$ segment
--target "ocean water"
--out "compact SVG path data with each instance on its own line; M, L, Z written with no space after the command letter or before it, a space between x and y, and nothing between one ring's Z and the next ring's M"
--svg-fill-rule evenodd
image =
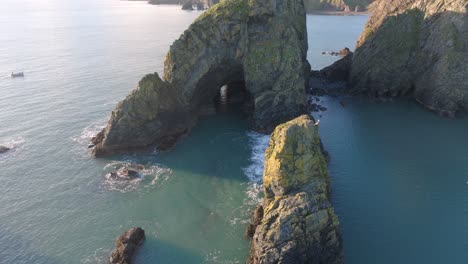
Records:
M117 236L130 227L142 226L148 236L136 259L136 263L244 263L249 244L244 238L245 226L250 216L249 210L258 203L264 150L268 143L268 136L248 131L246 120L235 110L204 118L197 127L170 152L158 153L154 151L95 159L89 154L87 143L104 125L115 104L127 95L144 74L162 70L164 56L169 46L200 13L184 11L175 6L149 6L144 3L108 0L2 0L0 10L0 144L13 148L0 158L0 263L105 263ZM438 117L409 102L375 103L364 100L321 98L328 111L316 114L321 120L321 132L324 143L332 158L330 167L333 183L332 201L342 222L347 263L464 263L467 258L468 189L467 120L462 118L451 120ZM308 16L309 59L314 69L327 65L337 58L320 55L321 51L338 50L345 46L352 47L367 17ZM144 165L141 177L128 182L112 180L106 174L124 165ZM11 79L6 76L12 71L25 71L24 79ZM339 100L345 100L345 107L340 107Z

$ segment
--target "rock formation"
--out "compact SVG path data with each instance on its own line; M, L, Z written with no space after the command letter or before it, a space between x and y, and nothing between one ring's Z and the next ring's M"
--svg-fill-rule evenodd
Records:
M303 115L293 120L278 126L271 136L270 142L265 154L265 167L263 177L264 191L265 197L261 209L261 214L257 212L255 222L249 229L254 230L249 258L247 262L252 264L263 263L299 264L304 263L325 263L330 264L343 263L343 252L341 234L338 219L329 201L330 179L327 169L327 161L324 155L318 132L318 128L308 116Z
M145 236L144 230L138 227L133 227L127 231L122 234L115 242L116 249L112 253L109 260L109 263L114 264L131 264L134 254L139 246L144 242Z
M147 75L139 83L138 87L116 106L105 129L96 136L92 141L95 146L94 153L98 155L148 146L153 144L160 149L165 149L173 145L180 136L189 132L196 123L199 111L204 104L210 104L219 93L220 87L231 82L244 81L246 90L250 95L252 107L251 120L255 128L260 131L271 131L276 125L299 115L304 112L306 101L305 93L309 68L306 58L308 48L304 6L302 0L225 0L206 11L171 46L164 63L164 72L162 80L157 73Z
M367 9L367 6L374 0L304 0L304 4L307 12L328 11L342 11L359 10L359 11Z
M10 150L10 148L3 146L0 145L0 153L4 153Z
M354 93L366 93L373 97L395 97L409 94L426 107L445 115L452 116L458 111L468 110L468 37L467 8L468 2L464 0L378 0L372 4L371 9L372 14L358 42L351 69L350 83Z
M193 9L193 5L192 1L188 0L190 1L185 2L182 6L182 10L195 10Z

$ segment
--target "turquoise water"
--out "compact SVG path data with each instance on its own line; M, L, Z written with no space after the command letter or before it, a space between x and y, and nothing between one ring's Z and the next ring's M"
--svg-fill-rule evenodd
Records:
M147 239L136 259L136 263L244 263L249 245L243 236L250 209L258 202L264 150L269 137L247 131L247 123L238 112L227 112L205 118L173 151L162 153L151 152L94 159L88 154L87 142L104 124L115 104L126 95L145 73L162 70L162 62L167 48L200 13L183 11L174 6L149 6L143 3L119 1L5 0L0 9L0 77L0 102L0 143L12 147L12 151L0 157L0 263L105 263L116 237L131 226L141 226L146 230ZM461 263L467 258L468 188L468 162L466 135L468 128L466 119L444 120L408 102L378 104L365 101L348 102L343 109L336 99L323 98L329 110L320 116L322 138L332 157L330 168L333 179L333 201L343 226L347 263ZM336 58L319 55L324 50L334 50L353 45L367 17L308 16L309 56L313 69L327 65ZM130 182L119 182L106 178L107 173L125 165L144 164L144 177ZM5 77L12 71L25 71L25 79L12 79Z

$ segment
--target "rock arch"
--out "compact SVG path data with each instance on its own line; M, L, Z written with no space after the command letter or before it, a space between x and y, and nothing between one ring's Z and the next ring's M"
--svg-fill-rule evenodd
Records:
M305 90L309 68L306 58L307 48L307 36L304 7L302 0L224 0L203 13L172 45L164 61L164 72L162 80L157 73L146 75L133 92L117 105L105 129L92 140L95 145L94 153L98 155L142 147L154 144L161 149L169 148L182 135L189 132L196 123L201 105L215 96L222 85L232 81L244 80L247 91L252 95L253 105L252 122L257 130L270 131L278 124L301 114L304 110L306 102Z

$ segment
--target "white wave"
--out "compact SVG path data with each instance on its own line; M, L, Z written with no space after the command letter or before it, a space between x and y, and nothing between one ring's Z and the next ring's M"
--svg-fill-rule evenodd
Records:
M73 141L78 143L81 145L88 145L91 139L95 136L103 129L104 129L106 122L106 120L100 120L84 128L80 135L72 138Z
M252 151L250 159L250 165L244 168L243 167L244 174L248 177L251 182L256 183L261 183L262 179L263 172L264 166L264 158L265 151L268 146L270 136L254 132L248 132L249 143L252 147Z
M19 147L25 143L25 139L22 137L15 137L17 138L13 138L2 140L0 140L0 145L7 147L11 149L14 149Z
M164 167L160 165L143 165L137 164L131 161L115 161L110 163L104 167L103 186L104 190L123 192L127 192L145 189L146 188L156 187L159 186L168 179L172 172L169 168ZM136 168L139 173L137 177L129 179L122 178L116 177L111 177L111 173L116 171L123 167Z

